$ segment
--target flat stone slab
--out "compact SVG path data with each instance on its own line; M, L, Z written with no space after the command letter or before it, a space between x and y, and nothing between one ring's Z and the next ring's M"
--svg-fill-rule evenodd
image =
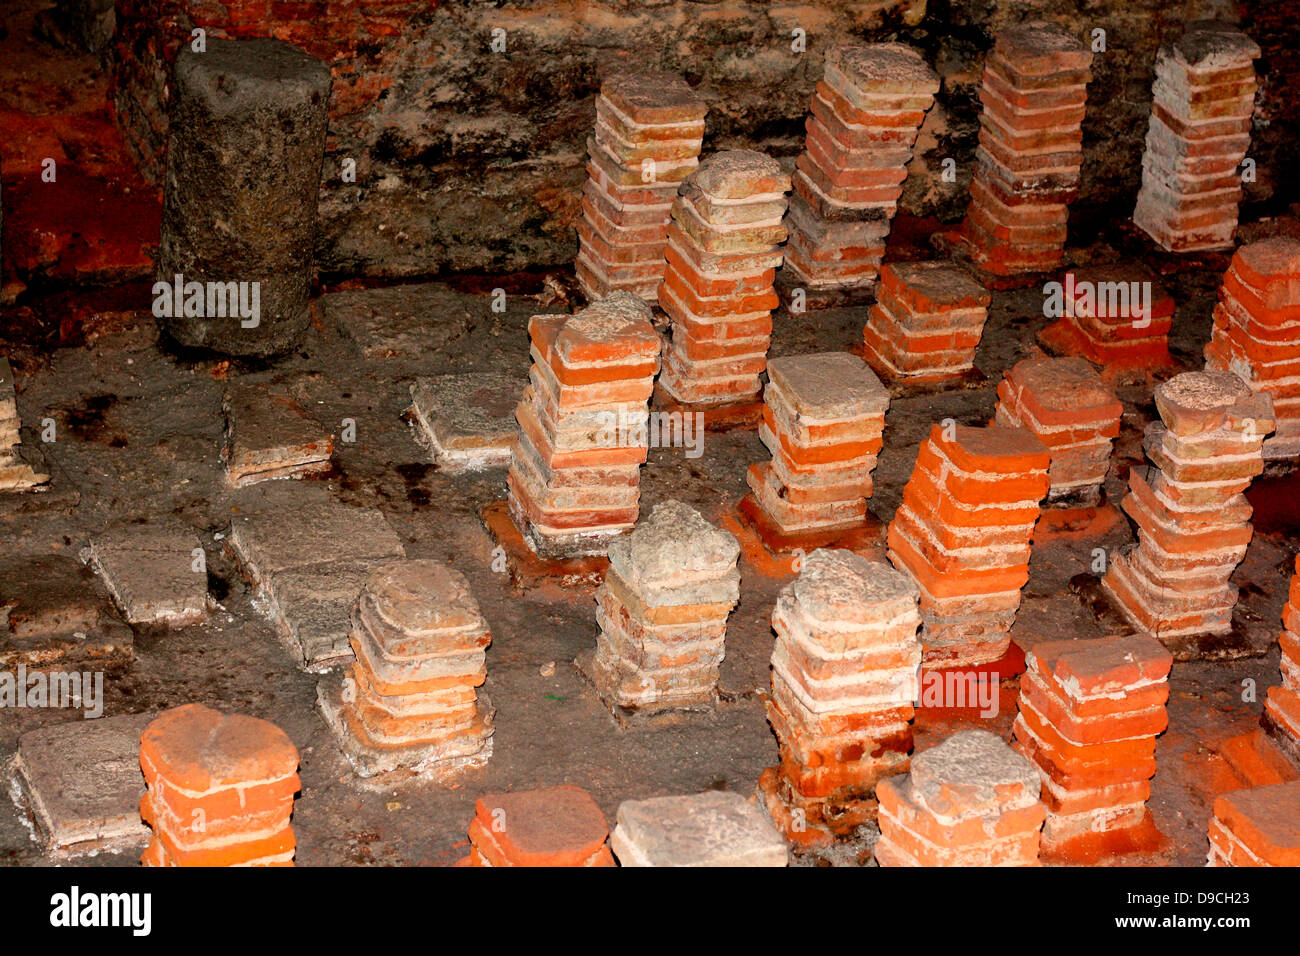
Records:
M275 510L256 515L235 516L226 545L255 589L260 607L272 620L283 640L308 669L316 670L349 660L353 656L347 640L351 609L371 572L390 560L406 557L402 543L377 510L351 508L332 502L314 502L295 509Z
M738 600L739 573L736 569L741 548L734 535L711 524L695 509L678 501L670 500L656 504L649 515L628 534L611 542L609 548L609 562L618 575L644 597L648 592L699 585L716 585L725 579L731 584L730 600ZM704 601L722 599L711 593Z
M146 713L90 720L77 720L28 732L21 737L13 764L24 802L49 853L54 858L74 857L106 850L116 851L144 845L151 833L140 817L139 805L146 788L139 761L140 734L155 715Z
M617 812L617 824L610 840L612 850L622 866L659 867L782 867L788 864L788 851L784 839L759 807L735 792L707 791L696 795L662 797L622 803Z
M227 391L223 404L227 420L225 454L229 482L237 488L263 481L324 473L331 468L334 439L319 423L312 419L290 395L276 388L260 385L237 385Z
M0 562L0 670L13 672L22 663L29 668L89 666L96 670L114 669L129 664L133 657L133 631L113 617L110 597L95 575L70 556L52 555L40 557Z
M419 379L411 385L411 417L417 440L431 452L433 462L448 470L464 469L471 470L508 465L518 428L513 414L527 384L527 374L482 372L444 375Z
M314 501L295 508L275 508L256 514L234 516L227 543L255 584L280 571L323 564L333 560L389 559L406 556L401 541L378 510L352 508L333 501Z
M806 556L798 577L786 587L790 597L810 619L824 625L846 627L868 627L887 624L905 615L914 614L918 625L921 621L917 609L919 590L911 578L884 561L870 559L846 549L819 549Z
M337 561L311 567L287 569L271 576L264 597L268 612L290 652L301 656L304 666L313 670L348 661L354 657L348 638L351 627L350 614L369 576L385 563L383 559L363 559L355 561Z
M146 523L119 524L94 537L81 553L82 560L100 575L119 610L128 622L183 627L206 619L210 610L205 562L196 563L195 551L202 549L196 531L177 520L160 520Z

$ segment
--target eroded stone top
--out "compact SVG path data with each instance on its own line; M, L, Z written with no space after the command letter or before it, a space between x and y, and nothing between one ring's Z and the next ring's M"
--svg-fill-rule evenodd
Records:
M1262 55L1260 48L1251 38L1233 25L1214 20L1201 20L1188 23L1181 37L1172 44L1172 49L1179 60L1197 69L1202 70L1244 66Z
M233 40L208 36L204 53L196 53L187 45L182 46L175 61L176 84L189 96L196 96L208 102L214 110L234 116L243 115L263 106L305 101L320 104L322 111L331 86L331 74L327 65L315 57L285 42L266 38Z
M476 804L476 815L485 826L498 826L496 837L516 853L543 856L574 853L590 855L600 849L608 834L608 824L598 805L586 791L576 786L564 785L529 791L487 794L479 798Z
M843 549L817 549L805 558L799 576L785 588L804 614L818 622L868 626L884 623L916 607L920 592L911 578L883 561L872 561L854 552Z
M703 121L708 108L680 75L664 71L642 71L610 75L604 80L600 92L614 107L637 123L646 125L675 124Z
M170 784L194 794L223 788L264 784L286 779L295 773L299 762L298 751L284 731L267 721L243 715L228 715L199 704L189 704L162 713L147 726L141 736L141 759L147 774L149 763Z
M1176 435L1185 436L1225 426L1232 427L1248 418L1255 421L1255 430L1262 434L1272 430L1272 400L1266 393L1254 394L1240 377L1231 372L1205 370L1182 373L1156 387L1154 393L1157 409L1165 425Z
M412 559L390 562L375 570L366 581L365 589L374 598L376 608L386 621L409 634L427 634L476 627L487 628L468 581L461 573L438 561L427 559Z
M1093 54L1071 33L1059 25L1042 21L1034 21L1009 27L999 33L995 42L995 52L1019 73L1036 76L1059 72L1065 73L1089 70Z
M987 731L972 730L955 733L939 744L913 757L911 763L910 778L913 791L928 807L950 806L957 811L1021 800L1026 793L1037 795L1041 787L1039 774L1028 760L1008 746L1002 739Z
M707 791L696 795L662 797L621 803L616 814L620 834L646 864L653 866L674 866L785 865L787 858L786 842L761 810L736 792Z
M826 52L826 62L838 70L862 92L867 94L936 93L940 85L939 77L927 63L919 51L904 43L838 43Z
M736 200L757 196L785 193L791 189L791 178L784 173L776 160L764 153L752 150L723 150L704 158L690 179L701 191L713 199Z
M798 414L812 419L838 419L883 414L889 403L889 392L866 363L848 352L828 352L778 358L768 362L769 377Z
M695 509L679 501L669 500L656 504L649 515L628 534L611 542L608 550L611 566L625 580L643 582L650 585L663 584L686 577L697 578L713 575L721 576L734 569L740 553L739 543L732 534L711 524Z

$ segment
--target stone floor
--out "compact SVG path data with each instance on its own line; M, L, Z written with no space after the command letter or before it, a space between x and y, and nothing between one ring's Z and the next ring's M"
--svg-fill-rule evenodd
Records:
M195 528L207 553L210 592L220 605L207 622L175 631L137 628L134 666L106 683L105 715L140 713L194 701L270 719L287 731L301 751L303 788L293 816L300 864L448 864L463 855L475 797L481 792L569 783L588 789L611 819L620 801L713 788L751 793L761 769L777 759L761 703L773 638L767 618L783 578L772 561L742 556L742 600L730 620L718 713L654 727L619 728L570 662L595 642L596 626L590 593L548 589L519 595L493 566L493 544L476 515L481 506L504 495L504 471L447 474L431 464L403 416L415 377L527 364L526 318L544 307L529 295L511 294L505 314L492 312L490 291L459 291L449 285L413 285L326 295L315 304L316 321L301 352L272 366L247 367L174 355L160 348L147 311L83 346L53 350L8 345L19 383L18 406L25 422L54 419L58 439L44 448L61 486L42 496L0 496L0 582L21 586L6 572L38 556L73 556L110 523L173 516ZM449 789L413 783L382 791L355 778L314 707L316 676L300 670L220 545L233 516L268 509L293 511L323 498L381 510L411 556L443 559L468 576L493 630L487 689L498 710L494 757L488 767ZM1242 702L1243 681L1253 680L1261 692L1278 678L1276 650L1265 657L1231 662L1177 664L1172 675L1171 728L1160 740L1152 806L1171 844L1148 864L1200 864L1211 796L1233 780L1215 744L1254 726L1261 704ZM220 457L223 439L222 392L227 382L276 385L334 433L345 417L356 421L356 442L337 442L333 474L305 481L272 481L237 490L227 485ZM885 521L896 508L922 436L944 417L975 425L989 421L1000 371L1033 350L1033 332L1044 324L1039 290L996 293L977 363L988 381L980 388L895 399L890 408L872 508ZM747 465L766 456L754 431L708 434L702 457L689 460L681 449L655 449L642 473L643 508L666 497L680 497L720 523L732 520ZM1099 536L1039 542L1014 633L1018 644L1103 632L1065 584L1092 563L1093 551L1128 541L1127 523L1118 522ZM1282 480L1256 483L1261 527L1237 576L1245 609L1271 628L1279 619L1298 518ZM777 317L772 356L849 347L860 335L862 309ZM1180 306L1172 339L1176 356L1190 364L1206 334L1216 275L1192 270L1169 278ZM1005 687L998 716L984 723L971 711L925 711L918 720L918 746L931 746L955 728L980 725L1006 734L1015 710L1013 688ZM1127 412L1107 490L1117 499L1152 408L1147 387L1124 389ZM25 865L48 863L12 802L0 803L0 860ZM66 710L9 710L0 715L0 761L9 761L21 732L77 718ZM852 864L870 857L866 841L832 853L835 862ZM132 863L132 855L104 853L88 863ZM373 320L383 313L404 318L384 327ZM1113 255L1099 245L1088 256Z

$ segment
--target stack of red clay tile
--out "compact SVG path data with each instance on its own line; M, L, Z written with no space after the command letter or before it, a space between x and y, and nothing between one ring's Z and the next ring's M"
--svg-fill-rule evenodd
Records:
M1085 114L1092 53L1062 27L1039 22L1013 26L999 34L985 64L980 95L983 106L970 203L960 235L975 268L996 277L1047 272L1059 267L1067 234L1068 204L1077 196L1082 156L1082 124Z
M572 316L538 315L530 319L531 355L530 382L515 413L520 429L508 474L510 514L531 548L545 558L562 558L603 554L611 538L630 529L637 519L639 500L639 468L648 454L648 402L659 365L660 338L653 328L650 308L634 294L617 290Z
M880 802L879 821L881 836L873 849L879 866L1036 866L1045 811L1039 797L1041 785L1032 765L990 732L973 730L960 732L913 758L910 774L881 781L877 788Z
M580 249L575 266L578 283L591 302L621 288L652 300L663 280L665 239L670 209L678 187L697 165L705 126L706 106L680 77L669 73L647 72L613 76L605 81L596 102L597 120L594 137L588 140L588 178L584 187L583 217L578 226Z
M1205 346L1206 369L1235 372L1254 390L1268 393L1272 397L1277 432L1264 443L1263 454L1266 459L1300 457L1300 240L1290 237L1274 237L1240 247L1234 255L1219 292L1210 342Z
M1155 402L1163 423L1153 422L1147 429L1143 446L1156 469L1131 468L1129 490L1121 505L1138 526L1138 547L1112 557L1102 584L1132 623L1143 632L1177 646L1180 638L1229 632L1238 589L1228 581L1252 539L1251 508L1243 493L1263 467L1261 444L1273 427L1269 395L1251 392L1235 374L1218 372L1187 372L1156 387Z
M906 771L912 743L911 721L918 692L917 677L921 654L916 634L919 623L916 586L905 575L882 563L844 549L817 549L806 558L800 575L779 594L771 620L778 636L772 659L772 695L767 704L768 717L780 744L780 766L765 769L758 783L771 817L792 843L806 845L826 844L876 816L875 786L883 777Z
M492 753L493 713L489 699L475 690L486 681L486 648L493 639L464 575L434 560L401 560L380 567L369 577L354 607L349 640L357 659L345 670L350 692L342 695L335 709L323 696L322 706L355 769L363 776L400 769L439 773L484 765Z
M921 123L940 85L939 78L915 49L900 43L859 44L843 42L826 53L824 81L817 84L807 123L806 149L798 159L788 220L790 236L785 252L782 288L801 287L812 300L828 296L847 302L869 294L874 287L890 227Z
M240 715L227 715L198 704L190 704L161 713L142 732L139 758L147 788L140 805L142 817L154 832L141 860L144 866L292 866L296 843L290 823L294 794L299 790L298 751L285 733L267 721Z
M1022 675L1018 714L1013 724L1014 746L1036 766L1042 778L1048 812L1043 834L1043 852L1065 855L1126 852L1147 846L1154 830L1146 805L1155 768L1156 737L1168 727L1166 708L1172 655L1157 641L1142 634L1046 642L1035 645L1026 653L1027 671Z
M739 599L738 543L733 535L710 524L695 510L677 501L658 503L649 516L628 535L609 544L609 569L596 593L597 619L601 629L594 655L580 664L596 685L599 694L615 714L709 707L715 702L718 669L724 655L727 618Z
M920 608L924 624L922 639L926 663L947 666L970 666L1000 659L1009 647L1009 632L1020 603L1020 590L1028 580L1031 535L1040 513L1040 502L1048 490L1050 456L1047 448L1029 429L992 426L983 428L954 425L935 426L920 448L915 468L904 490L902 503L888 529L889 557L897 568L910 572L920 588Z
M1168 251L1181 252L1231 247L1238 223L1238 205L1242 197L1241 163L1249 147L1256 79L1253 61L1262 54L1258 46L1235 27L1215 21L1191 22L1178 40L1162 46L1157 55L1151 117L1144 150L1142 183L1133 217L1134 223Z
M1103 367L1103 375L1127 369L1158 369L1173 365L1168 349L1168 339L1176 304L1152 271L1138 263L1115 263L1078 268L1067 272L1063 280L1060 318L1037 335L1041 345L1054 354L1078 356Z
M1066 498L1094 503L1109 468L1113 440L1119 435L1123 406L1088 362L1078 358L1037 358L1023 360L1009 370L999 385L994 424L1010 427L1025 427L1035 434L1050 451L1048 502Z
M1300 554L1295 562L1295 574L1291 577L1288 598L1282 613L1283 630L1279 637L1280 652L1281 685L1270 688L1265 705L1262 722L1266 731L1289 756L1296 765L1300 768Z
M929 385L959 378L971 370L987 316L990 294L961 268L951 262L895 262L882 267L880 286L863 331L864 354L869 364L885 380Z
M776 161L759 152L729 149L706 158L681 189L674 204L666 254L668 263L658 302L672 321L672 340L665 353L660 386L675 404L704 408L752 403L758 399L772 326L771 311L780 302L773 289L774 268L781 263L779 244L786 236L783 220L790 181Z
M590 795L580 787L565 785L523 792L488 794L476 800L474 817L468 832L472 847L469 856L457 864L476 867L612 867L616 865L606 841L610 830L605 817Z
M1219 796L1215 801L1209 828L1210 851L1207 865L1218 867L1300 867L1300 780L1285 783L1233 791Z
M740 512L759 529L768 545L780 550L824 544L867 524L867 501L873 492L872 474L882 442L885 415L890 395L862 359L841 351L774 359L769 365L769 381L764 394L763 422L758 433L772 455L771 461L750 466L746 479L753 493L741 501Z

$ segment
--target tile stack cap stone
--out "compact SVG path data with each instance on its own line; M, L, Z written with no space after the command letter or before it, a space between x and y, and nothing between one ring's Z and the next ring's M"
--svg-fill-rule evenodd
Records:
M581 866L602 849L609 832L607 821L591 796L582 789L571 784L517 793L495 793L482 796L476 802L476 823L489 830L505 855L517 866ZM500 818L504 824L500 829L493 829L493 825Z
M854 355L841 353L819 353L771 359L768 364L769 377L801 417L813 420L836 419L883 414L887 409L890 399L889 392L865 363Z
M707 791L696 795L662 797L622 803L617 812L617 825L610 843L622 866L679 866L683 867L786 866L789 854L784 839L758 808L738 794L724 791Z
M671 500L655 504L648 518L627 535L612 541L609 548L609 562L619 577L638 590L677 587L686 581L716 582L719 577L734 573L740 552L739 543L733 535L712 525L698 511L678 501Z
M1050 401L1044 411L1074 415L1083 411L1093 412L1095 418L1118 418L1124 409L1113 391L1106 386L1091 364L1084 359L1075 357L1024 359L1013 368L1012 376L1016 384L1028 390L1036 402ZM1043 421L1044 425L1056 424L1051 421Z
M413 637L438 635L454 630L487 630L489 626L481 614L465 575L434 559L403 559L386 564L373 571L366 583L365 590L374 600L370 605L385 622Z
M299 761L298 751L284 731L267 721L243 715L228 715L200 704L189 704L165 712L153 720L141 734L141 762L148 761L168 783L183 790L195 793L287 780L296 774Z
M1235 253L1233 264L1245 280L1269 293L1275 285L1285 285L1284 299L1274 302L1271 296L1266 296L1266 304L1279 308L1294 304L1296 296L1296 286L1300 284L1300 239L1288 236L1274 236L1241 246Z
M1009 27L999 33L993 50L1019 72L1029 76L1044 76L1066 71L1089 71L1093 57L1091 52L1070 33L1058 25L1041 20Z
M833 46L827 51L825 61L827 65L846 78L856 89L872 95L901 93L908 94L923 93L932 96L940 90L941 78L925 61L919 52L906 44L896 43L880 43L867 46L854 42L845 42ZM871 108L865 103L854 103L858 107Z
M911 577L880 562L873 562L859 554L845 549L822 548L814 551L805 559L800 573L789 586L791 594L801 610L820 626L841 627L847 624L872 628L884 620L893 620L910 612L920 620L916 609L920 591Z
M637 117L638 122L666 125L703 122L708 108L680 75L664 71L643 71L611 75L603 81L601 92L617 109L628 115Z
M942 426L934 425L931 436L955 466L968 473L1018 474L1030 470L1046 470L1050 463L1050 452L1041 440L1028 429L1019 427L989 426L985 427L956 425L954 441L945 440Z
M911 296L928 300L935 307L934 311L943 311L974 308L987 308L991 302L991 293L981 285L965 270L953 267L951 262L943 260L889 263L889 268L902 282Z
M782 198L791 188L791 177L783 172L778 161L764 153L751 150L726 150L715 153L702 162L689 181L712 199L726 201L752 200L765 197Z
M951 816L953 808L969 808L958 816L973 812L999 811L1031 805L1039 800L1041 778L1030 762L1010 748L1002 739L987 731L972 730L955 733L939 744L914 756L911 761L910 776L912 794L919 804L940 818Z
M1155 388L1154 396L1158 412L1171 433L1179 437L1193 435L1221 427L1236 428L1248 421L1253 422L1256 434L1262 435L1272 431L1274 426L1271 397L1265 393L1255 393L1236 375L1230 372L1197 371L1180 374Z
M596 301L565 320L555 340L554 350L568 364L598 363L607 356L603 353L613 344L625 344L637 356L653 357L659 354L660 340L652 324L653 312L642 298L624 290L615 290L603 299Z

